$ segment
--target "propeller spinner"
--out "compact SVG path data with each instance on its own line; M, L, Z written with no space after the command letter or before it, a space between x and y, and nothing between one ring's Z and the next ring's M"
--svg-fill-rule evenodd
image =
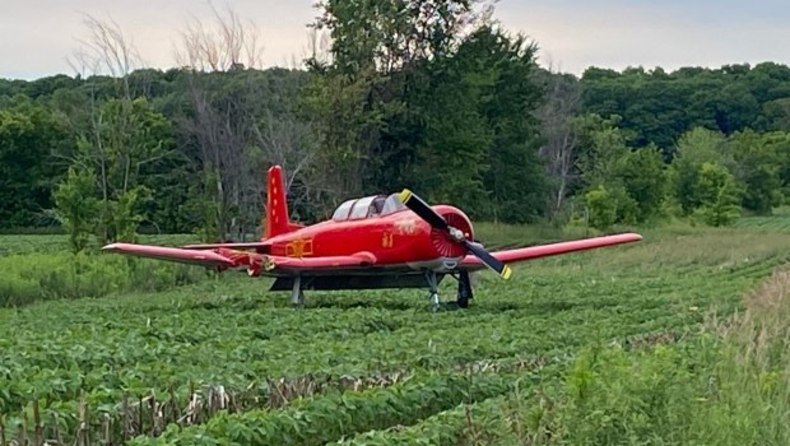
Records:
M469 252L470 252L480 259L484 264L505 279L509 279L512 273L510 268L490 254L481 244L470 241L466 238L462 231L452 226L439 214L434 210L423 200L408 189L404 189L398 196L399 200L407 207L432 226L433 228L444 231L449 235L450 239L463 246Z

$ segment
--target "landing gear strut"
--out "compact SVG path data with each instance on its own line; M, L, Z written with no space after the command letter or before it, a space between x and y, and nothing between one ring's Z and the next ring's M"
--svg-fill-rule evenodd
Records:
M292 293L291 301L292 305L297 306L303 306L305 299L304 294L301 285L301 276L297 275L294 279Z
M429 287L430 292L430 296L431 310L434 312L438 311L440 306L440 302L438 292L438 284L437 275L435 271L431 270L426 270L426 277Z
M458 308L468 308L470 299L473 299L473 292L470 279L470 275L468 271L463 270L459 272L457 277L454 276L458 281L457 299L455 303ZM437 272L430 270L425 270L425 276L429 287L431 308L434 312L438 311L441 305L438 293L438 287Z

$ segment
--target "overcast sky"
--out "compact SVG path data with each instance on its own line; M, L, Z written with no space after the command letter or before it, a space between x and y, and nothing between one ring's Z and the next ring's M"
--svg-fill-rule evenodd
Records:
M669 70L688 65L716 67L732 63L758 63L766 60L790 65L790 0L598 0L499 0L495 15L509 30L526 33L540 46L539 61L544 67L550 63L564 71L579 74L590 65L619 69L640 65L648 69L659 66ZM30 79L59 73L74 74L66 60L80 45L78 39L87 35L81 14L88 13L101 18L111 16L132 39L148 66L164 68L175 65L172 49L190 14L206 20L211 16L205 0L0 0L0 77ZM312 0L227 0L243 18L252 20L261 27L265 64L294 66L307 52L306 26L316 15ZM215 4L221 8L224 0L215 0Z

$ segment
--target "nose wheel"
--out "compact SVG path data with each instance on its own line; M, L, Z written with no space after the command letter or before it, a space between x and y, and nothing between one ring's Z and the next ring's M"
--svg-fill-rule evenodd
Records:
M430 294L430 303L432 312L437 312L439 309L441 304L438 293L438 284L437 275L435 271L431 270L427 270L425 274L426 274L426 279L428 283Z

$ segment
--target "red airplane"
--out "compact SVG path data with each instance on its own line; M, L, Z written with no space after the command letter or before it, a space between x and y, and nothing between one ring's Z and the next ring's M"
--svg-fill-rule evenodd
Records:
M439 306L438 285L448 273L458 281L457 305L465 309L473 295L468 273L488 267L507 280L512 275L508 264L549 256L638 241L643 238L637 233L627 233L506 250L490 253L474 239L474 231L469 219L461 210L449 205L430 206L408 189L389 195L375 195L345 201L335 210L332 219L307 226L290 221L280 165L268 170L267 202L263 237L257 242L189 245L178 248L122 243L114 243L101 248L105 251L213 267L220 271L229 269L246 270L250 277L269 276L276 278L269 291L291 290L293 304L303 304L305 289L332 290L429 287L430 301L434 310Z

